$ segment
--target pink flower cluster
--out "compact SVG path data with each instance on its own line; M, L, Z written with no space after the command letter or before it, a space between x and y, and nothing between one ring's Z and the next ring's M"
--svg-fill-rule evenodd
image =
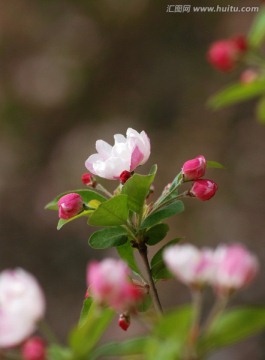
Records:
M246 52L248 48L246 38L243 36L238 36L230 39L220 40L213 43L210 47L207 54L207 58L211 65L217 69L224 72L232 70L236 65L241 56Z
M102 140L96 140L96 147L97 153L90 156L85 163L86 168L93 174L107 179L118 180L122 172L126 171L131 172L137 167L144 164L148 159L150 155L150 141L146 133L143 130L140 134L135 130L131 128L128 128L125 136L121 134L114 135L115 142L113 146Z
M241 289L250 283L254 278L258 270L258 260L254 255L248 252L246 248L239 244L227 245L221 245L215 250L207 248L200 250L192 245L188 244L186 245L176 245L166 248L163 255L165 263L169 270L182 282L192 287L201 287L205 285L212 285L218 293L227 294L235 290Z
M192 187L189 192L190 195L193 196L202 201L208 200L214 196L218 188L217 184L213 181L208 179L199 179L204 176L206 169L206 158L202 155L200 155L195 158L187 161L183 164L182 168L182 172L184 181L188 181L193 180L194 182Z
M121 260L117 260L108 258L98 262L93 262L88 266L87 275L87 283L89 287L89 292L96 302L102 305L106 305L111 307L120 313L134 311L137 305L144 298L144 293L140 287L131 282L129 278L130 271L127 265Z
M28 337L35 331L37 323L44 315L45 309L45 301L43 293L36 279L30 274L24 270L18 268L14 270L5 270L0 273L0 348L6 348L18 345Z

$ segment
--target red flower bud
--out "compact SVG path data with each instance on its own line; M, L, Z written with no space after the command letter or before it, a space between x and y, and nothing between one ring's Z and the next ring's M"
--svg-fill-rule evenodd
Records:
M196 180L200 178L205 174L206 168L206 161L204 156L202 155L200 155L193 159L185 162L182 168L182 173L183 175L185 180Z
M92 175L88 173L84 173L81 178L83 184L88 186L95 187L96 183L95 179Z
M231 39L222 40L214 42L210 47L207 54L207 58L211 65L219 70L224 71L229 71L233 69L241 55L247 50L247 43L245 37L241 36L236 37Z
M121 314L120 315L118 323L121 329L125 331L129 328L130 324L130 317L129 315Z
M125 171L122 172L119 177L121 184L125 184L127 180L131 177L131 172L125 170Z
M69 219L81 212L83 208L83 201L80 195L76 193L70 193L60 198L58 202L59 212L59 218L64 219Z
M217 184L214 181L206 179L199 179L201 180L196 180L193 184L193 185L189 193L190 193L190 195L195 197L199 199L200 200L204 201L208 200L214 196L218 188Z
M39 337L31 337L22 345L21 354L23 359L26 360L45 360L46 356L46 346L43 340Z

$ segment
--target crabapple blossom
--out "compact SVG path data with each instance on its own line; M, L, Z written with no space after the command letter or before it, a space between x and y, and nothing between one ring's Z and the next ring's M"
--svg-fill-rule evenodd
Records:
M119 134L114 135L115 142L113 146L102 140L96 140L96 147L97 153L90 156L85 163L86 168L93 174L108 179L119 179L121 173L124 171L132 172L136 167L145 163L148 159L150 155L150 141L146 133L143 130L140 134L135 130L131 128L127 128L126 136Z
M144 295L143 291L137 286L130 281L129 276L130 271L127 265L121 260L116 260L108 258L98 262L93 262L88 266L87 277L87 283L90 289L91 296L100 304L105 304L120 312L128 311L135 308L138 302L141 301Z
M199 179L195 181L194 182L189 192L190 195L193 196L202 201L205 201L211 199L215 194L218 188L218 186L214 181L207 179Z
M246 40L244 36L239 36L229 39L221 40L214 42L210 47L207 54L207 58L210 63L217 69L223 71L229 71L233 69L241 55L247 50L247 44Z
M174 245L166 248L163 254L163 258L166 265L173 275L177 277L180 281L188 285L193 286L201 286L210 283L213 272L214 266L213 257L213 253L211 249L206 248L202 250L197 249L196 247L190 244L186 244L184 245Z
M59 218L67 220L75 216L79 213L80 213L83 208L83 202L82 198L79 194L75 193L70 193L66 195L65 195L59 199L58 203L59 211Z
M187 161L185 162L182 168L182 173L185 180L195 180L200 178L203 176L204 176L206 169L206 161L204 156L202 155L200 155L195 158Z
M252 254L243 246L239 244L234 244L229 246L222 245L218 247L215 251L214 256L216 267L215 275L213 278L213 284L216 288L218 292L224 292L239 289L246 286L253 280L257 273L259 267L257 258Z
M25 360L45 360L46 356L46 345L42 338L36 336L28 339L22 346L21 350L22 358Z
M5 270L0 273L0 348L4 348L14 346L23 341L35 331L37 322L44 316L45 306L45 301L43 293L35 277L24 270L19 268L12 270Z

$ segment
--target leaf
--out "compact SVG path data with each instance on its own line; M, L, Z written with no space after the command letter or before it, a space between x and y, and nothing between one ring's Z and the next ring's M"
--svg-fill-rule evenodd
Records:
M83 302L83 304L82 309L80 314L79 325L81 325L85 323L87 317L91 306L93 302L92 298L91 297L87 297Z
M190 305L185 305L180 307L166 314L161 319L159 323L155 326L154 330L154 334L158 337L162 339L170 339L168 338L178 339L183 344L186 339L189 332L192 320L192 309Z
M167 269L163 260L163 253L165 249L169 246L176 244L181 240L181 238L177 238L169 242L160 249L158 251L153 257L151 261L151 270L152 276L154 279L156 281L160 279L168 279L172 278L172 275L168 269Z
M48 203L45 207L45 209L52 210L58 210L58 206L57 204L59 200L61 197L70 193L76 193L80 195L85 203L87 204L89 201L93 200L97 200L101 202L107 201L106 200L106 198L100 194L95 191L87 189L79 189L77 190L73 190L62 193L55 198L55 199Z
M146 343L144 350L146 356L145 359L148 360L180 360L181 356L182 344L179 343L178 339L167 339L163 341L160 341L156 339L152 338Z
M265 35L265 7L260 7L258 15L256 16L248 36L248 42L250 46L255 47L255 48L260 46L264 39Z
M238 83L231 85L218 93L209 99L208 103L209 107L215 110L222 108L229 105L253 98L265 93L265 81L264 77L247 84Z
M265 307L242 307L224 312L222 316L219 317L213 326L210 334L206 336L202 337L199 343L199 351L203 354L216 349L233 344L259 332L265 330Z
M73 358L70 349L62 347L58 345L54 344L52 344L48 349L48 355L47 359L52 360L72 360Z
M260 123L264 124L265 122L265 97L263 97L263 99L262 97L258 103L257 107L256 112L257 117Z
M67 224L72 221L82 217L87 216L93 212L95 210L87 210L85 211L84 211L77 215L71 218L66 220L64 219L59 219L57 226L57 230L59 230L66 224Z
M146 176L137 174L135 174L130 178L127 181L122 188L122 194L128 195L128 205L129 209L137 213L138 214L142 214L143 208L145 201L150 189L150 187L154 180L156 172L156 167L152 168L152 173Z
M122 225L127 223L128 214L129 212L127 203L128 197L125 195L117 195L101 204L98 208L94 211L89 220L89 225L100 226L111 226Z
M143 222L141 226L142 229L150 227L156 224L161 222L163 220L176 214L180 213L184 210L184 206L182 201L178 200L177 201L156 211L155 211L148 216Z
M107 248L119 246L123 244L128 240L128 236L127 232L124 228L120 227L111 227L113 228L108 228L97 231L92 234L89 239L89 244L92 248L97 249L105 249Z
M133 355L142 354L147 341L147 338L141 337L143 338L137 338L128 340L121 342L112 342L101 346L94 351L91 355L90 360L94 360L99 359L103 357L114 356L126 356Z
M163 240L169 230L169 226L166 224L157 224L151 228L145 233L144 238L145 242L149 245L154 245Z
M70 336L70 345L72 350L74 354L74 358L81 359L89 355L91 351L98 341L102 335L108 325L111 321L114 315L114 311L108 308L98 308L96 304L93 302L90 308L85 321L81 323L81 326L76 327L72 332Z
M222 169L226 168L220 163L215 161L208 161L207 159L207 168L217 168Z
M116 248L120 257L126 262L132 271L141 276L141 273L135 261L134 254L134 250L131 245L129 241L122 245Z

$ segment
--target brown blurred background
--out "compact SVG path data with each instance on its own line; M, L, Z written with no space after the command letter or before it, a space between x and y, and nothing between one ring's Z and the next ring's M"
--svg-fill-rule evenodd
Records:
M187 14L167 13L166 8L170 1L135 0L34 0L0 0L0 163L1 228L0 269L21 266L35 274L45 289L48 307L47 319L61 339L65 339L68 331L77 320L85 290L85 270L88 259L116 255L114 251L103 252L91 250L86 243L91 230L83 219L70 224L58 232L56 228L57 216L55 212L44 211L44 205L60 192L82 187L80 177L85 170L84 161L94 150L95 141L99 138L112 142L114 133L124 133L128 127L146 131L151 139L152 153L150 162L141 170L147 172L155 161L158 165L159 171L155 186L157 195L176 174L185 160L203 153L209 160L216 160L226 165L226 170L209 170L207 176L219 183L219 191L214 199L204 203L194 200L186 201L186 212L170 221L172 227L168 240L176 236L185 236L187 240L201 246L215 246L220 243L241 242L257 253L261 263L261 273L253 285L234 298L234 304L264 304L265 292L262 275L265 252L264 248L265 182L265 127L257 123L254 116L255 101L214 113L206 108L206 100L211 94L239 76L240 71L223 75L213 70L205 61L205 53L210 43L216 39L247 32L254 17L255 13L191 13ZM265 358L264 337L259 336L211 356L210 360L261 360ZM189 294L185 287L175 282L159 285L164 307L189 301ZM184 1L178 0L173 4L216 5L218 0ZM233 1L234 6L257 6L260 2L252 0ZM143 329L131 326L128 336ZM114 323L111 335L117 329L116 339L122 335ZM211 294L206 298L206 306L211 302ZM222 6L230 4L219 1Z

